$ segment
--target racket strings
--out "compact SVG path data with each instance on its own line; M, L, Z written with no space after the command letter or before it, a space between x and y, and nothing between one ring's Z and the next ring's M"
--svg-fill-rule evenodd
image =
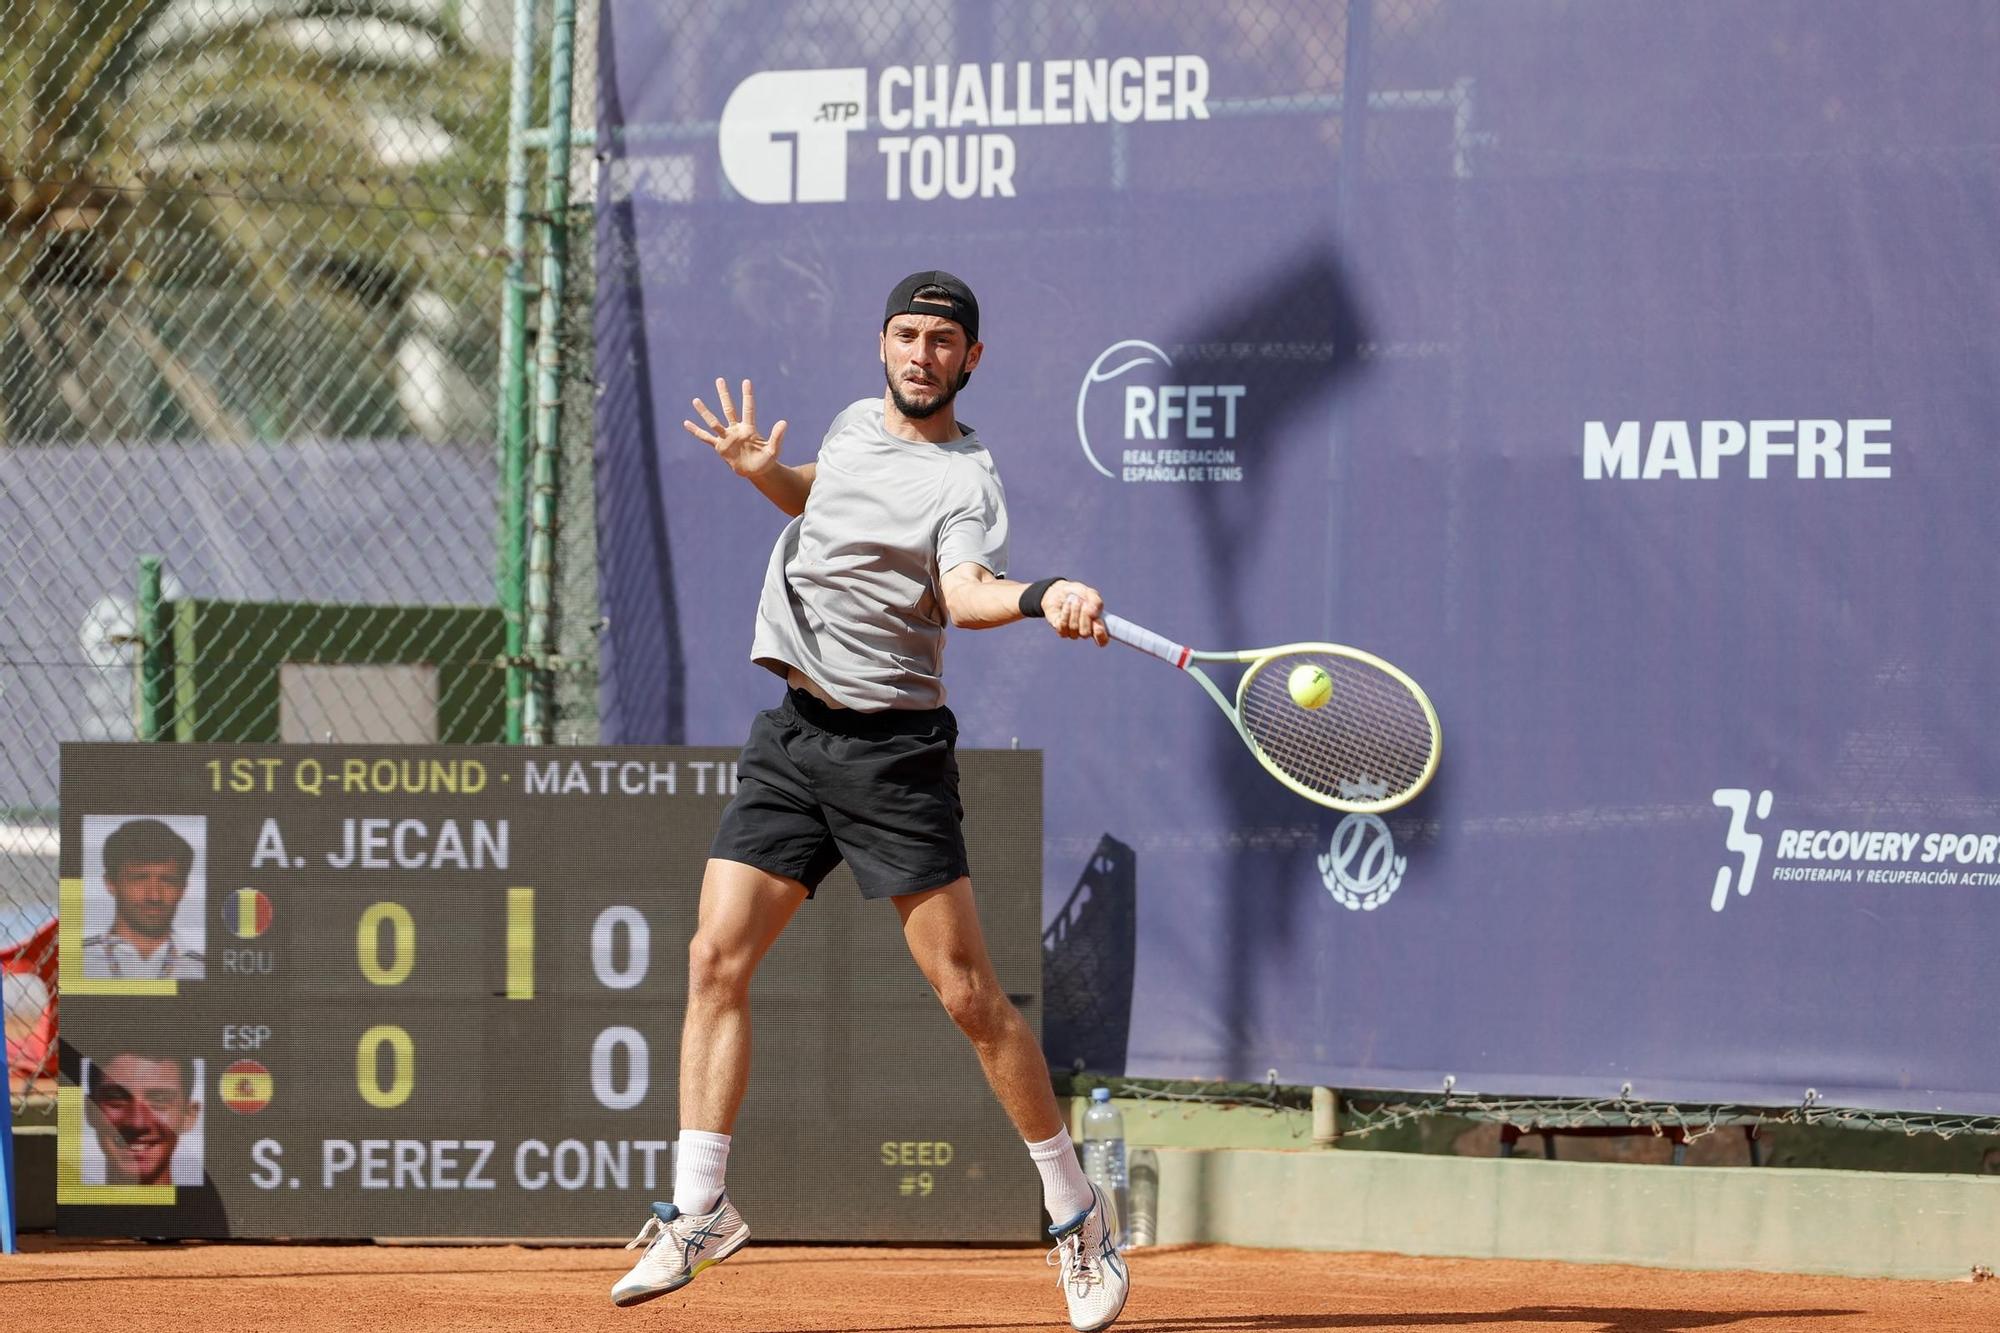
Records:
M1297 652L1271 657L1254 665L1241 691L1240 715L1245 731L1269 761L1299 784L1329 797L1351 802L1392 798L1411 791L1423 781L1437 742L1433 726L1422 703L1400 679L1367 663L1331 653ZM1287 683L1292 670L1307 663L1325 669L1334 681L1330 700L1318 709L1306 709L1292 700Z

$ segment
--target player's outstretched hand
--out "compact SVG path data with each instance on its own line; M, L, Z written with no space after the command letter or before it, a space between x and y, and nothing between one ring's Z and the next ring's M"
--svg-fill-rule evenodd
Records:
M781 420L774 424L768 438L758 433L753 387L748 378L741 381L741 417L725 380L719 377L715 382L722 418L718 419L700 398L693 399L693 407L708 429L704 429L691 420L683 420L683 427L697 439L708 445L740 476L754 478L777 463L781 442L787 423Z
M1043 598L1044 613L1052 627L1064 638L1092 638L1100 647L1109 644L1110 636L1104 621L1104 604L1101 596L1094 588L1076 581L1063 580L1053 584Z

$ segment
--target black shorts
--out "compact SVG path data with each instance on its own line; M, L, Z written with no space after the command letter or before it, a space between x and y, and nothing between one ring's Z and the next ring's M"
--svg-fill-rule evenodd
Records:
M948 708L867 712L833 708L803 690L791 689L781 706L758 713L739 760L737 793L725 812L711 848L711 857L749 864L768 873L804 883L810 892L845 858L866 898L883 898L937 888L968 875L955 751L958 724Z

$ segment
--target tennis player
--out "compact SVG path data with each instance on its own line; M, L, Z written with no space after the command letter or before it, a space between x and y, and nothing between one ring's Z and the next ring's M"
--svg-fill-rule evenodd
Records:
M864 897L892 900L915 961L967 1038L1040 1173L1071 1324L1078 1330L1104 1329L1120 1314L1129 1287L1111 1204L1081 1173L1038 1042L997 981L977 918L960 822L955 719L946 705L940 665L946 625L972 629L1043 617L1061 637L1109 642L1100 593L1073 579L1009 580L1006 499L986 445L955 416L955 398L981 360L978 304L966 284L947 272L909 275L889 294L878 342L887 388L837 415L815 461L793 466L779 461L785 421L760 434L752 385L742 382L740 410L724 380L716 381L719 416L698 398L686 429L791 518L770 557L750 655L790 687L779 706L757 715L738 765L738 792L724 815L704 872L681 1050L679 1133L672 1205L657 1204L629 1248L645 1246L643 1257L611 1290L615 1304L631 1305L674 1291L742 1246L751 1233L724 1190L730 1136L747 1084L751 1045L750 986L754 970L794 914L838 862L847 861Z

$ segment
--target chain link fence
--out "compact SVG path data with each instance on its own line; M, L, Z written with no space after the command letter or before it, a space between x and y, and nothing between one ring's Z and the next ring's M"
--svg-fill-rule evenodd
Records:
M0 946L10 946L4 1014L17 1095L34 1086L53 976L39 931L57 903L59 745L70 740L500 741L507 738L503 529L499 326L506 269L511 73L518 58L511 0L392 0L380 6L328 6L300 0L20 0L0 51L0 556L8 568L0 624ZM595 611L588 370L591 288L587 262L569 274L556 328L580 377L564 387L549 528L553 637L526 668L560 660L546 739L595 741ZM590 255L592 163L585 139L561 216L526 220L520 268L536 283L555 226L577 259ZM577 12L575 103L594 104L594 3ZM532 125L548 114L546 37L530 48ZM543 156L529 156L529 200L543 199ZM544 0L533 31L551 27Z
M44 924L57 903L59 747L64 740L507 740L509 667L535 673L547 695L537 739L596 742L598 600L592 476L595 0L575 8L574 152L564 207L548 215L542 156L517 181L516 244L509 237L509 84L517 61L511 0L387 0L363 7L292 0L15 0L0 43L0 498L0 947L12 945L3 1003L13 1063L31 1046L51 998ZM1451 218L1443 243L1397 261L1451 276L1409 310L1378 310L1365 357L1437 406L1439 440L1463 439L1473 312L1460 274L1483 259L1464 181L1649 165L1642 126L1607 123L1605 156L1550 159L1525 150L1534 97L1499 98L1473 80L1480 27L1515 17L1438 0L1312 5L1289 0L1164 6L1216 70L1252 65L1287 96L1217 103L1216 115L1254 117L1352 187L1392 193ZM1111 8L1043 0L937 7L896 0L801 0L800 4L669 6L683 36L662 76L682 99L658 157L630 156L606 192L685 189L685 149L714 133L700 62L731 64L741 44L769 69L845 60L947 61L966 23L1024 57L1089 51ZM1348 1102L1341 1132L1358 1139L1438 1115L1711 1132L1723 1124L1860 1124L1938 1135L2000 1133L1989 1119L1537 1101L1440 1094ZM502 300L514 265L526 302L523 444L532 436L539 276L557 230L568 266L553 329L561 410L540 492L503 482ZM606 252L605 282L650 263L772 313L773 333L796 339L827 317L821 275L741 267L709 274L687 235L667 229ZM1052 987L1080 1016L1112 983L1124 919L1084 915L1085 895L1051 929ZM547 638L509 642L509 592L530 580L528 524L542 513ZM1079 138L1050 168L1089 182L1164 165ZM1297 1109L1308 1092L1277 1088L1158 1085L1147 1095ZM1197 136L1171 169L1222 188L1256 166ZM530 126L546 120L550 79L542 40L525 101ZM537 34L551 29L550 0L528 0ZM523 517L520 541L506 538L507 494ZM1569 49L1549 44L1551 78ZM1575 22L1616 25L1611 10Z
M1628 1090L1607 1098L1509 1096L1444 1087L1427 1093L1324 1089L1281 1083L1274 1069L1265 1083L1143 1079L1081 1072L1056 1075L1058 1093L1083 1098L1099 1086L1141 1113L1136 1143L1158 1135L1150 1125L1189 1121L1198 1111L1229 1110L1233 1134L1246 1134L1265 1145L1469 1156L1513 1156L1522 1137L1539 1137L1543 1156L1579 1161L1663 1161L1662 1140L1675 1164L1802 1167L1913 1173L2000 1174L2000 1118L1943 1112L1887 1111L1825 1105L1812 1089L1793 1107L1663 1102L1636 1097Z

